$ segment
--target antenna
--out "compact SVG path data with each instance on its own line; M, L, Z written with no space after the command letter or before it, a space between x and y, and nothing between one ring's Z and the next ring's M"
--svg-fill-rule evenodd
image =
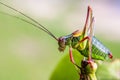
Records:
M28 23L40 29L48 34L56 40L58 41L57 37L55 35L53 35L54 34L49 31L47 28L46 28L38 22L32 18L21 12L22 12L17 10L18 10L10 6L5 4L4 3L0 2L1 5L6 6L8 8L14 11L16 11L18 13L31 20L31 21L35 22L36 24L33 23L24 19L19 17L20 17L14 16L7 13L0 12L1 13L9 16L14 17ZM36 25L37 24L37 25Z

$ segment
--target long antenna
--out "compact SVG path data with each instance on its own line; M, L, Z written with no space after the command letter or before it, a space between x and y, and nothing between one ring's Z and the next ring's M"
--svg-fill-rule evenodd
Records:
M7 7L7 8L12 9L13 11L15 11L19 13L25 17L36 23L36 24L33 23L26 20L22 18L20 18L16 16L14 16L6 13L2 13L14 17L21 20L24 21L40 29L49 34L50 36L52 36L54 39L58 41L57 37L55 37L55 35L54 35L50 31L38 22L32 18L26 15L27 15L17 10L17 9L14 8L3 3L1 1L0 4L1 4ZM36 24L38 24L37 26ZM38 26L39 25L39 26Z
M0 14L2 14L12 17L16 18L23 21L32 25L40 29L49 34L47 31L35 24L22 18L9 14L4 12L0 12Z

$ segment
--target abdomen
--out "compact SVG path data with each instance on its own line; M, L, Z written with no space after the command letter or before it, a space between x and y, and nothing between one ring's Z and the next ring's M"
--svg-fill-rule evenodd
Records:
M94 37L92 39L92 59L103 60L107 59L111 53L108 48L105 47L99 40ZM86 57L88 57L88 50L89 52L88 46L88 42L87 45L85 49L83 50L79 50L79 48L77 49L80 53Z

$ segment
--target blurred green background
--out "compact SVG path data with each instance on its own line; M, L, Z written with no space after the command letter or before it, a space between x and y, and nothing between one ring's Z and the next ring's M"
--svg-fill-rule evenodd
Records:
M0 80L49 80L52 73L57 65L67 54L60 53L58 50L58 46L56 41L48 35L42 31L38 29L33 26L22 21L6 15L0 14ZM21 11L35 19L45 26L45 27L58 37L69 34L78 29L82 29L84 25L87 10L87 6L89 5L93 8L93 12L95 17L95 27L94 31L99 40L101 41L112 51L114 58L120 58L120 36L119 38L120 32L120 21L120 4L119 6L120 1L118 0L103 0L105 1L97 0L46 0L1 0L1 2L3 2ZM24 17L9 9L1 5L0 6L0 11L4 12L24 18ZM64 53L68 53L68 49L66 49ZM68 67L67 65L63 67Z

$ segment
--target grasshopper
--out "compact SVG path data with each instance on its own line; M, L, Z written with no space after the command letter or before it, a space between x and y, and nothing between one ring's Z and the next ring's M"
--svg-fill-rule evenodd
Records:
M69 49L70 59L73 64L75 64L74 57L73 59L72 52L72 48L77 50L81 54L86 57L88 57L88 60L91 60L91 58L97 60L106 60L107 58L111 58L113 57L112 54L109 49L102 44L93 34L93 27L94 19L91 7L89 5L88 7L86 21L84 26L83 31L80 32L80 30L77 30L71 34L66 36L60 37L58 42L59 46L59 50L61 51L65 51L64 50L67 44L69 47ZM88 20L90 23L90 25L88 25Z
M24 16L34 22L27 21L26 19L25 19L12 15L5 13L4 14L17 18L34 26L35 27L36 27L45 32L57 41L59 46L58 50L61 52L63 52L65 49L67 45L69 48L70 61L74 64L76 64L73 57L72 53L72 49L76 49L79 53L85 57L88 57L89 62L91 59L100 60L106 60L107 58L111 58L113 57L112 54L109 49L102 44L93 34L93 30L94 18L92 12L92 10L90 6L88 6L86 21L84 27L82 31L78 30L77 30L70 34L65 36L63 36L59 38L58 38L51 32L46 28L38 22L32 18L27 15L26 15L20 11L19 11L16 9L4 3L0 2L0 4L14 11L15 11L20 14Z

